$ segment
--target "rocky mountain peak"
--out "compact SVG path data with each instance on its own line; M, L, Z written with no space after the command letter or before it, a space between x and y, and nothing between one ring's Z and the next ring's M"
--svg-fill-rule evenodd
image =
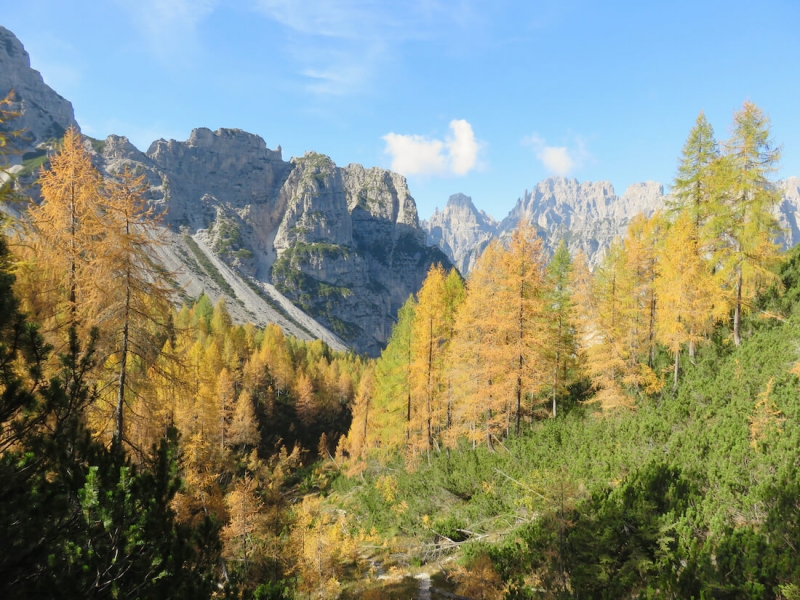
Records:
M443 211L437 208L429 221L422 221L421 226L426 230L428 244L437 245L444 251L461 273L466 274L487 243L497 235L497 223L491 216L476 208L471 198L461 192L450 196Z
M11 31L0 25L0 98L5 98L10 92L14 92L13 100L8 109L21 114L10 125L15 129L24 130L25 134L21 144L23 158L11 159L17 161L24 160L24 152L32 150L49 141L60 139L67 128L72 125L77 126L72 105L44 83L41 73L31 68L29 55L21 43Z
M552 252L562 239L566 239L571 251L584 250L592 264L596 264L614 237L624 234L629 220L640 211L649 216L662 206L664 201L663 185L650 181L631 185L620 198L609 181L581 182L574 178L554 176L541 181L530 191L526 190L506 217L498 224L488 215L476 209L468 196L461 194L451 196L443 212L436 210L429 221L422 223L428 233L428 242L439 246L465 275L491 239L507 237L521 222L529 222L537 229L548 251Z
M447 201L446 208L461 208L466 209L471 212L477 212L477 211L472 201L472 198L462 193L457 193L450 196Z

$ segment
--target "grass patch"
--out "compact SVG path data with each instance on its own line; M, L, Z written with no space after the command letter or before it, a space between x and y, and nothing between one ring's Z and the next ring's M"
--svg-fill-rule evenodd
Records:
M236 224L227 219L221 218L216 223L217 238L213 249L218 253L223 253L232 250L240 249L242 243L240 230Z
M22 170L17 174L20 176L33 175L36 171L38 169L49 163L49 159L46 150L41 150L34 152L23 154Z
M290 322L313 339L315 336L306 328L295 320L291 316L280 304L267 294L253 281L246 277L241 278L250 288L255 293L270 306Z
M105 140L101 140L86 136L86 137L90 142L94 150L98 154L103 154L106 144Z
M183 238L187 246L192 252L197 261L206 273L222 291L240 303L233 289L220 272L199 247L195 240L190 235L184 235Z

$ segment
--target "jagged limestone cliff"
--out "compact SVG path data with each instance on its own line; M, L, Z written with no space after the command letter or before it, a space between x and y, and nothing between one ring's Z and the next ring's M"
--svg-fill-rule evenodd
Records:
M5 108L20 115L10 124L16 130L23 130L24 134L17 143L18 155L8 155L12 165L24 161L32 161L45 153L40 147L48 142L60 139L70 125L76 125L73 108L70 102L66 100L45 84L40 73L30 67L30 59L21 42L7 29L0 25L0 100L12 92L13 101Z
M428 243L439 246L447 255L460 272L466 274L472 267L477 258L489 242L498 235L498 223L489 215L477 209L469 196L459 193L451 195L443 211L436 209L430 220L421 222L428 235Z
M460 194L451 197L444 211L435 213L429 222L424 222L429 243L437 243L465 275L491 239L507 237L521 221L532 223L542 237L546 249L551 253L563 238L572 252L584 250L591 264L597 264L614 237L623 235L631 218L639 212L650 215L664 205L663 185L652 182L634 184L620 197L609 182L584 182L562 177L552 177L540 182L530 193L526 190L507 216L499 223L482 211L478 211L469 198Z
M147 199L164 212L165 242L157 258L174 271L184 297L195 296L204 291L214 299L227 296L230 310L239 321L276 322L289 333L304 338L321 338L334 346L377 355L390 335L396 312L409 295L418 290L430 266L438 261L449 267L448 258L437 248L428 247L418 222L416 206L403 177L385 170L352 165L340 169L328 157L314 153L285 162L280 147L271 151L261 137L236 129L197 128L186 141L157 140L143 153L124 137L111 134L106 140L88 140L97 166L110 177L127 166L147 176ZM13 33L0 27L0 95L15 89L18 102L12 106L22 113L13 126L26 129L28 134L12 172L28 176L27 186L67 127L76 124L71 105L43 82L41 75L30 67L29 57ZM36 195L34 186L26 190Z
M339 168L326 156L314 152L283 162L280 150L269 150L261 137L234 129L195 129L186 142L158 140L143 154L122 137L110 136L100 148L99 162L111 174L128 165L147 173L150 201L164 207L168 227L199 239L232 269L253 283L274 283L275 289L358 351L376 355L388 339L397 310L410 294L417 292L430 266L438 262L450 266L445 254L425 244L425 232L419 227L416 208L403 177L380 168L366 169L358 164Z
M530 193L526 190L505 219L497 225L489 215L476 209L470 198L459 194L451 196L444 211L436 211L430 220L422 223L428 234L428 242L439 246L465 275L491 239L508 237L520 221L529 222L537 229L548 251L552 252L563 238L573 253L581 250L586 253L591 266L597 266L614 237L623 236L632 217L640 213L649 216L665 206L668 198L661 184L650 181L631 185L621 196L617 196L610 182L583 182L562 177L552 177L540 182ZM777 183L777 188L784 198L774 210L783 231L779 241L786 249L800 243L800 178L790 177Z

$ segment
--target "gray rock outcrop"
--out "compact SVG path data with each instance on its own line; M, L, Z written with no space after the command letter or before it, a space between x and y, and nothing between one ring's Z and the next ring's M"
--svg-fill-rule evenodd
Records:
M438 206L429 220L420 223L427 233L427 240L430 245L438 245L446 254L461 273L468 273L477 258L489 242L498 235L498 224L490 215L477 209L469 196L460 193L451 195L443 211L439 211Z
M5 125L12 130L23 130L24 134L16 145L21 154L8 156L12 164L37 158L37 149L43 155L45 150L38 148L48 142L60 139L67 128L72 125L77 126L72 105L44 83L41 73L31 68L29 56L22 44L10 30L0 26L0 100L13 91L13 101L5 108L20 115Z
M261 137L236 129L197 128L186 141L157 140L143 153L122 136L112 135L105 140L87 140L94 162L109 177L128 167L146 176L146 198L164 214L164 240L157 259L178 274L179 286L190 296L206 291L213 299L228 296L230 310L237 319L279 323L288 333L302 337L323 339L335 347L344 347L342 339L356 351L377 355L388 339L398 309L420 286L432 263L450 264L443 252L425 245L425 232L419 227L416 206L403 177L382 169L350 165L340 169L326 156L312 152L284 162L280 147L271 151ZM22 154L11 169L25 185L34 184L38 169L68 126L76 124L71 104L46 85L39 73L30 67L30 60L21 43L9 30L0 27L0 95L14 89L18 98L11 108L22 114L12 125L28 132ZM36 196L35 184L27 191Z
M598 265L613 238L624 236L631 218L640 213L649 216L666 205L668 198L662 185L653 181L631 184L621 196L617 196L610 182L582 182L561 177L551 177L541 182L530 192L526 191L503 221L491 228L494 220L475 208L465 195L452 196L444 212L436 211L430 221L422 223L428 233L428 242L439 246L465 275L491 239L508 237L521 221L529 222L536 228L548 251L552 253L561 240L565 240L571 252L584 251L592 267ZM775 213L782 231L778 240L784 250L800 243L800 177L790 177L775 184L783 199L775 208Z
M280 150L269 150L261 137L234 129L210 130L203 128L194 130L187 141L157 140L142 154L124 138L111 135L101 146L97 161L111 175L128 166L146 174L149 184L148 199L165 210L165 222L172 230L196 237L237 273L257 284L269 284L359 352L377 355L388 339L397 311L410 294L417 292L432 263L450 264L445 254L425 244L425 232L419 227L416 206L403 177L379 168L366 169L358 164L339 168L326 156L313 152L284 162Z
M552 252L561 240L565 240L571 252L583 251L587 256L591 265L596 265L614 238L623 235L631 218L640 212L649 217L664 204L663 186L654 182L637 183L630 186L621 197L617 196L612 185L608 181L582 183L575 179L560 177L551 177L537 184L531 193L526 192L499 226L501 235L512 231L520 221L529 222L537 228L548 251Z
M787 248L792 247L800 243L800 178L793 176L780 181L777 186L783 198L777 208L777 212L778 220L782 230L780 242L783 248Z
M630 186L622 196L617 196L612 185L608 181L582 183L575 179L551 177L536 185L532 191L526 191L509 213L500 223L496 223L490 216L476 209L468 197L461 195L452 196L443 212L436 211L430 221L424 223L430 243L437 243L464 275L468 272L491 239L508 237L521 221L531 223L543 239L546 250L552 253L563 238L572 253L581 250L586 253L591 265L596 265L614 238L623 235L631 218L640 212L649 216L664 205L665 197L662 185L654 182L637 183Z

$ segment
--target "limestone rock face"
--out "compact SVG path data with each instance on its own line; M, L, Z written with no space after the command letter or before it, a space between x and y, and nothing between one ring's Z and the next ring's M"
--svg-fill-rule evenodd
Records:
M389 337L394 316L410 294L418 290L431 265L440 262L449 267L449 261L440 251L425 244L425 232L419 227L415 205L402 176L378 168L366 169L358 164L337 168L327 156L308 152L304 157L292 160L293 168L279 192L287 204L285 215L277 231L274 242L277 257L271 271L272 280L277 288L356 348L371 355L377 355Z
M195 129L186 141L157 140L143 153L122 136L112 135L105 140L86 140L95 164L109 178L127 167L146 176L146 198L164 214L164 244L155 258L175 274L186 294L208 293L212 298L228 297L230 310L238 319L278 323L289 333L302 337L323 339L333 346L377 355L388 340L397 311L409 295L417 292L431 265L440 262L449 267L447 256L425 244L425 232L419 227L416 206L403 177L382 169L350 165L340 169L326 156L312 152L285 162L280 149L270 150L262 138L238 129ZM71 104L47 86L39 73L31 68L28 54L13 34L0 26L0 96L14 88L18 100L11 108L23 114L12 126L29 130L22 154L10 171L28 178L31 185L57 139L75 122Z
M26 154L35 153L37 147L49 140L59 140L70 125L76 125L73 108L70 102L66 100L45 84L40 73L30 67L30 59L21 42L7 29L0 25L0 99L5 98L7 94L13 90L15 99L7 109L21 114L8 125L15 130L24 130L24 135L19 145L23 157L11 157L12 162L20 162Z
M339 168L326 156L314 152L283 162L280 150L269 150L262 138L236 129L195 129L187 141L157 140L142 154L124 138L112 135L103 143L98 161L108 174L114 174L128 165L146 174L149 184L148 199L164 208L169 228L196 237L232 270L253 283L269 284L359 352L377 355L389 337L397 311L410 294L417 292L430 266L438 261L449 267L447 256L425 244L425 232L419 227L416 206L403 177L379 168L366 169L358 164Z
M436 211L430 221L425 224L430 243L438 244L464 275L470 270L485 247L494 238L508 238L521 221L532 224L543 240L546 250L552 253L563 238L571 252L584 251L593 267L598 264L613 239L624 234L631 218L640 212L650 216L665 204L664 187L654 182L637 183L630 186L621 197L617 196L612 185L608 181L582 183L575 179L552 177L541 182L530 192L526 191L510 212L500 223L496 223L490 216L476 209L469 198L460 194L451 197L443 213Z
M520 221L529 222L537 229L548 251L552 253L563 238L571 252L584 251L592 267L598 265L612 240L618 236L624 236L630 219L641 212L649 217L656 211L664 207L668 199L661 184L651 181L632 184L621 196L617 196L610 182L582 182L561 177L551 177L541 182L530 192L526 191L503 221L497 225L486 215L475 208L465 195L452 196L443 212L436 211L429 222L423 223L428 235L429 243L438 245L465 275L470 270L477 258L491 239L508 237ZM800 177L790 177L775 184L783 199L775 208L775 213L782 231L778 241L785 250L800 243Z
M790 248L800 243L800 178L792 176L778 183L778 188L782 195L782 200L778 207L777 214L782 233L780 241L783 248Z
M444 210L440 212L437 208L429 221L424 221L420 224L426 230L428 244L438 245L450 259L460 272L465 274L469 272L477 258L489 242L498 235L498 224L490 215L477 209L469 196L460 193L450 196Z
M534 225L543 239L547 250L552 253L563 238L571 252L584 251L593 267L598 263L613 239L618 236L623 236L632 217L641 212L648 217L664 205L665 196L662 185L654 182L637 183L630 186L621 197L617 196L613 187L609 182L582 182L562 177L551 177L541 182L530 192L526 192L499 227L501 234L509 234L522 219Z

